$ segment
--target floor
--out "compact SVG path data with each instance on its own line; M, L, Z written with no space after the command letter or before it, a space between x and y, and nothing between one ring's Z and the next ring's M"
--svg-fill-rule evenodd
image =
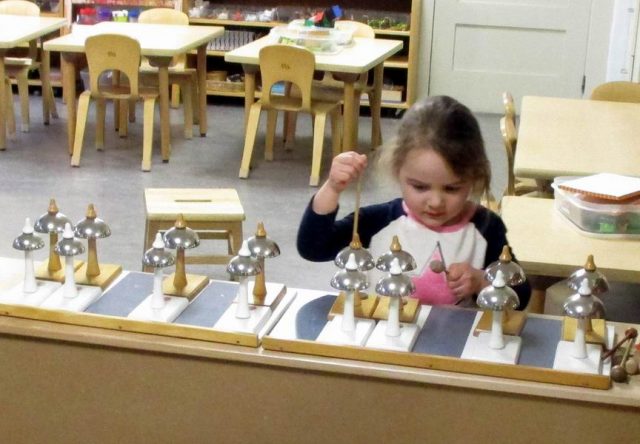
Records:
M111 228L112 236L98 241L99 262L121 264L126 270L139 270L141 266L145 216L143 189L149 187L181 187L236 188L246 211L245 238L253 234L258 222L264 222L268 235L280 245L281 255L266 262L267 281L284 282L287 286L330 290L329 282L336 269L332 263L309 263L298 256L295 246L297 227L303 211L315 189L308 186L312 142L310 119L303 116L299 119L297 144L291 152L277 144L273 163L264 161L262 139L258 140L249 180L237 178L243 143L243 109L240 102L210 98L208 107L209 129L207 136L186 140L182 134L182 113L172 109L172 150L170 163L162 164L159 152L159 130L155 130L152 172L140 171L142 134L141 109L138 109L139 122L130 126L129 137L120 139L115 131L107 131L105 149L100 153L93 148L94 126L89 119L80 168L70 168L67 148L65 108L58 97L59 118L46 127L42 123L40 97L31 96L31 132L17 134L16 140L8 140L6 151L0 152L0 204L4 211L3 221L0 225L0 255L21 258L21 253L11 248L12 241L20 233L26 216L33 220L46 211L50 198L55 198L61 211L75 221L83 219L88 203L94 203L98 214ZM506 183L506 162L498 128L499 115L478 115L494 174L492 189L499 196ZM396 197L398 193L394 184L384 180L372 169L366 176L361 202L365 205ZM360 151L370 153L370 117L360 117ZM190 266L187 271L205 274L218 279L227 279L224 266ZM383 139L388 140L393 134L399 120L389 112L382 122ZM343 194L340 215L353 211L355 200L352 188ZM323 174L327 173L330 160L330 144L327 137L323 162ZM47 254L43 249L34 256L43 260ZM114 128L108 108L107 128ZM203 243L200 248L218 248Z

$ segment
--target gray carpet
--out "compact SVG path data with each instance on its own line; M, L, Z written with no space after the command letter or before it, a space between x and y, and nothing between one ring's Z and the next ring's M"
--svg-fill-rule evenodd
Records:
M170 163L162 164L159 152L159 132L156 124L152 172L145 173L140 170L142 134L141 107L138 108L138 122L131 125L128 138L121 139L113 129L112 114L108 108L106 143L104 153L94 150L94 126L90 117L80 167L70 168L67 147L65 106L57 99L60 117L48 126L42 125L40 97L31 96L31 132L17 134L16 140L9 140L6 151L0 153L0 203L5 213L0 227L0 252L1 256L22 257L20 253L11 248L12 239L20 233L25 217L35 218L45 212L50 198L55 197L61 210L75 221L83 219L88 203L94 203L98 213L112 228L112 237L97 242L100 262L118 263L128 270L139 270L142 256L145 213L142 190L146 187L231 187L237 189L246 212L245 237L250 236L259 221L264 222L268 234L280 244L282 255L266 263L268 280L282 282L291 287L330 289L329 281L336 269L332 263L310 263L300 258L295 250L295 235L302 212L315 189L308 186L312 145L310 118L303 116L299 118L297 143L293 151L285 151L280 142L276 145L274 162L263 161L263 139L259 136L249 179L243 180L237 177L243 144L243 109L240 100L220 104L216 98L209 98L209 130L207 136L185 140L182 134L182 114L180 110L171 110L172 151ZM494 174L492 189L499 196L506 183L505 171L506 163L498 127L499 115L479 115ZM398 193L394 185L383 180L372 171L366 177L362 199L364 205L395 197ZM360 119L360 151L369 153L370 117L363 115ZM223 279L227 276L223 266L198 266L187 270ZM391 137L398 123L398 118L384 117L382 129L384 140ZM352 212L354 203L353 189L343 195L341 213ZM330 162L330 144L327 136L322 171L324 177ZM36 253L36 259L45 259L46 251ZM259 134L263 134L265 122L263 118ZM203 244L202 248L221 248Z

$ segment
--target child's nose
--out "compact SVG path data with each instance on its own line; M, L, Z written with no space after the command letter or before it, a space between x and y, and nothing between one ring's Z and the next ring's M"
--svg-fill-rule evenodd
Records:
M433 191L430 195L428 199L428 205L434 208L438 208L442 206L444 202L444 198L443 198L442 194L436 191Z

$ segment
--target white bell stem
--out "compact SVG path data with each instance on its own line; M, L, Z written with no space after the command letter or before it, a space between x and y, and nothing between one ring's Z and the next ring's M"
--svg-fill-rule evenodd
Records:
M237 301L236 306L236 318L243 319L247 319L250 317L248 299L248 277L240 277L238 293Z
M400 336L400 324L399 320L400 316L400 298L396 297L392 297L389 303L389 307L388 318L385 332L387 336L394 337Z
M23 293L32 293L36 292L37 288L37 283L35 277L34 265L33 260L33 255L32 251L24 251L25 263L24 279L23 288Z
M63 296L66 298L75 298L78 292L75 281L74 272L74 261L73 256L66 256L65 259L65 280L63 290Z
M503 334L502 322L503 318L503 310L497 310L492 312L492 326L490 339L489 343L489 347L496 350L503 349L505 346Z
M573 352L573 357L579 359L583 359L587 357L587 352L585 336L585 329L586 319L577 319L577 327L575 333Z
M161 268L156 268L154 271L154 276L153 291L151 299L151 309L160 309L164 308L165 304L165 299L163 293L162 287L163 279L163 273Z
M342 325L342 330L348 332L356 331L355 330L354 301L354 292L349 290L346 294L345 299L343 312Z

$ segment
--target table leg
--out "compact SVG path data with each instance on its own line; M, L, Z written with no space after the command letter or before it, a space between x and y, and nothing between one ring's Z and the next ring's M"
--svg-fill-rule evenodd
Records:
M373 71L373 77L374 99L375 104L369 104L371 109L372 117L374 112L374 106L377 107L377 113L380 112L383 83L383 63L381 63L375 67ZM379 146L382 141L380 123L379 119L372 118L372 147L374 148Z
M197 52L197 65L198 87L199 120L200 132L201 137L205 137L208 129L207 118L207 94L206 73L207 69L206 60L206 52L207 44L198 47ZM192 95L197 92L192 91Z
M64 95L66 99L67 115L67 123L68 149L69 155L73 155L73 148L75 135L76 121L76 65L78 58L77 54L67 53L62 53L61 61L61 65L63 80L63 85Z
M6 150L6 118L5 114L6 110L6 104L8 100L13 99L7 96L7 88L5 82L5 60L4 62L5 51L0 49L0 78L1 82L0 89L0 150Z
M160 103L161 129L161 150L163 161L165 163L169 161L171 149L170 140L170 134L169 93L169 77L168 68L171 62L171 57L153 57L149 56L148 59L151 65L158 68Z
M255 100L256 72L258 71L259 67L255 65L249 65L243 64L245 89L245 130L248 121L250 109Z
M356 74L337 73L333 76L344 83L343 118L343 138L342 151L357 150L358 136L358 113L360 98L353 85L360 75Z

